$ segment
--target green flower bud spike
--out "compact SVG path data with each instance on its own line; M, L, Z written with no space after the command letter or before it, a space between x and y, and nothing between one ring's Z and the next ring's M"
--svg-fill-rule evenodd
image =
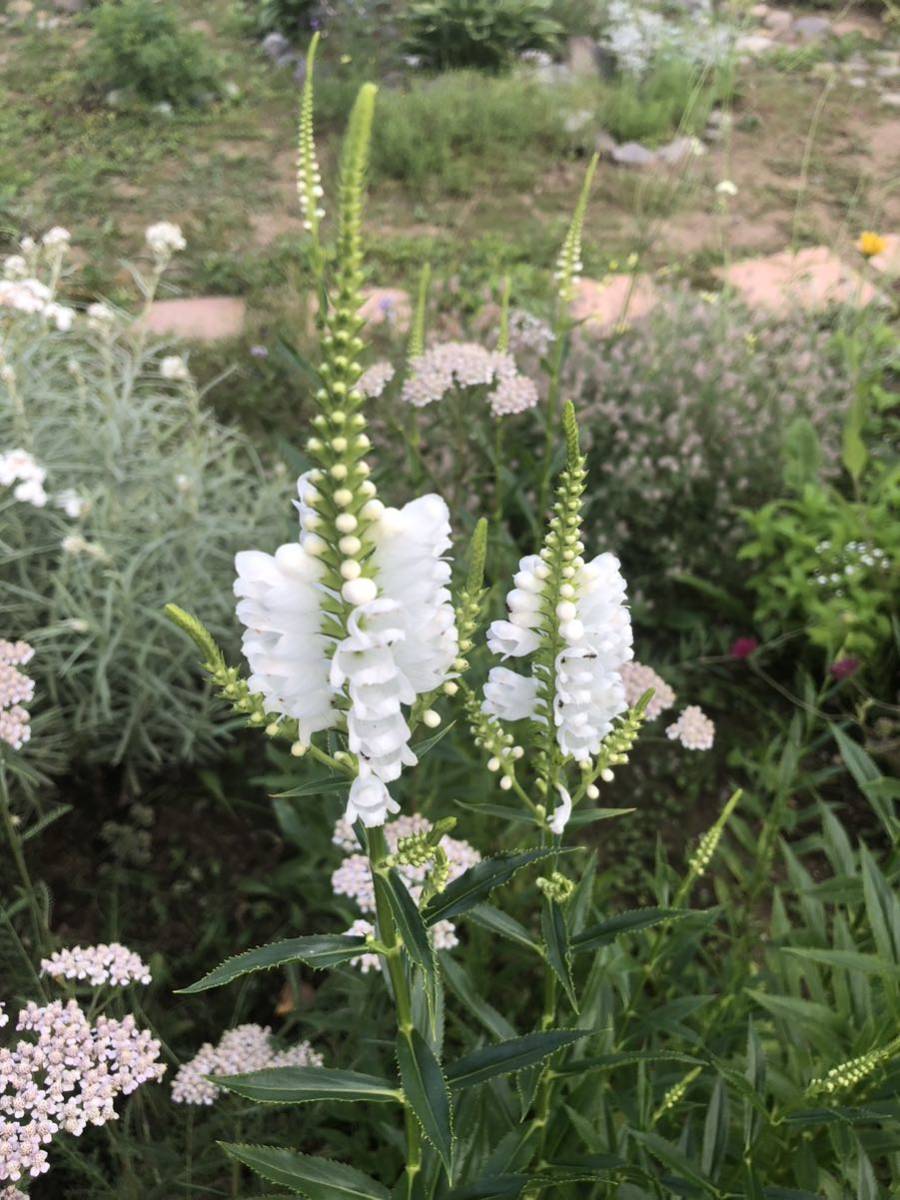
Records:
M314 244L317 268L321 268L321 255L319 245L319 222L324 213L321 204L323 194L322 181L316 153L314 133L314 74L315 58L320 38L318 31L311 40L306 59L306 74L301 95L298 136L298 163L297 186L299 200L304 219L304 225Z
M559 300L564 305L569 305L574 297L574 289L582 270L582 243L584 223L590 191L599 160L599 155L595 154L589 163L580 195L558 257L555 278L557 282Z
M416 305L407 346L407 361L410 362L424 352L425 342L427 305L431 276L431 265L426 262L422 268L419 281Z
M714 856L725 830L727 823L742 797L742 792L739 788L729 799L719 817L711 828L702 835L689 861L687 873L676 894L674 902L676 907L680 907L686 900L696 882L707 870Z
M807 1087L806 1094L809 1098L822 1097L835 1098L854 1089L868 1078L900 1052L900 1036L882 1047L874 1049L863 1055L844 1062L830 1069L824 1077L813 1079Z

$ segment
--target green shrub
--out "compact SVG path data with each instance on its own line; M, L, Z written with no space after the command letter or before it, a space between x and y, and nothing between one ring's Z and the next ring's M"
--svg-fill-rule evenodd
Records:
M165 102L173 105L198 103L207 95L218 91L218 72L215 58L208 48L201 33L186 27L184 15L174 6L157 0L122 0L118 3L102 4L93 17L93 34L89 44L85 69L90 86L100 90L121 90L133 93L147 102Z
M572 359L570 385L591 436L600 475L593 494L596 519L618 547L633 587L652 607L654 622L675 619L670 602L673 578L688 575L710 581L733 595L742 589L747 571L733 557L745 535L739 509L758 506L782 494L784 436L796 416L809 417L821 438L826 473L832 477L838 469L842 426L851 382L840 358L832 350L832 337L804 316L772 323L723 298L713 303L677 292L625 332L595 341L585 337Z
M277 31L289 37L309 31L315 12L322 7L317 0L248 0L249 19L257 31L262 34Z
M557 22L551 18L549 0L413 0L405 16L406 33L404 47L407 53L418 57L423 65L440 70L470 68L496 71L505 68L518 55L527 50L552 50L561 29Z
M183 361L157 342L149 343L130 315L95 309L82 316L63 306L60 331L53 317L0 306L3 352L0 394L0 629L3 637L28 639L37 649L33 665L41 711L57 706L57 728L69 760L124 765L131 778L202 755L223 729L207 695L196 687L192 658L164 620L161 610L173 577L186 578L204 595L218 629L228 634L232 607L232 553L255 540L259 523L276 536L288 514L250 442L237 431L221 425L204 407ZM22 494L10 451L25 449L45 475L41 491ZM47 263L31 262L32 269L47 278Z
M533 176L539 151L561 152L566 144L561 108L538 84L518 78L487 79L471 71L452 72L433 80L416 82L408 92L387 92L379 98L380 119L375 130L372 155L373 173L412 185L436 187L464 194L500 170L519 176L524 182Z
M672 58L659 61L643 76L624 74L602 90L597 113L604 129L620 142L633 140L648 143L663 140L679 130L688 133L700 133L706 125L711 109L730 90L726 72L718 71L711 77L684 60Z

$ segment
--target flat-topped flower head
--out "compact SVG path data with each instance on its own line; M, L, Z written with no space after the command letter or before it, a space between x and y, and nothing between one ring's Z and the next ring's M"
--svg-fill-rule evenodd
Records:
M174 1103L195 1106L211 1106L223 1090L207 1076L226 1076L251 1072L269 1068L293 1066L323 1066L323 1056L313 1049L308 1041L302 1041L286 1049L279 1049L272 1039L270 1028L248 1023L226 1031L216 1045L205 1043L194 1057L179 1068L172 1081L172 1099Z
M685 708L676 721L666 729L667 737L672 740L678 740L686 749L704 751L712 748L715 735L715 724L696 704Z
M135 982L147 986L151 981L150 969L136 954L120 943L111 943L85 947L78 946L58 951L41 962L41 972L51 978L75 981L94 987L108 985L112 987L124 987Z
M34 681L18 668L28 664L33 656L33 648L23 641L13 642L0 639L0 741L19 751L30 739L30 715L23 705L30 702L34 695Z

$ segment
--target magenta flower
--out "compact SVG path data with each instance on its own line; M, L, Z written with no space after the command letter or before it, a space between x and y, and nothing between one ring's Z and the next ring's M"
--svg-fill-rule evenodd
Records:
M843 659L835 661L829 668L830 674L838 681L842 681L854 675L860 668L861 664L859 659L852 657L848 657Z
M759 647L759 641L755 637L749 636L744 636L736 639L731 646L729 653L731 658L737 660L744 660L750 657Z

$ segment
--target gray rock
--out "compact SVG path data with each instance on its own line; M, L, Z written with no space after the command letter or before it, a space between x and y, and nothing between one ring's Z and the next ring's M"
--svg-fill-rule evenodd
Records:
M827 18L816 16L803 16L794 20L791 31L807 43L827 37L831 32L831 23Z
M678 165L695 157L699 157L706 153L706 148L698 138L689 136L684 136L675 139L655 152L658 160L670 165Z
M54 7L59 11L71 14L75 14L82 11L86 8L86 0L53 0Z
M850 76L847 81L850 86L857 89L863 89L867 87L869 81L863 76Z
M886 105L893 108L900 108L900 92L883 92L881 96L881 102Z
M764 54L776 48L776 43L770 36L760 33L752 33L738 37L735 42L735 51L740 55L747 55L754 57Z
M657 157L656 153L639 143L631 141L617 146L611 151L612 160L620 165L642 168L656 163Z
M592 37L584 36L573 36L568 39L567 64L570 72L575 76L581 78L599 75L599 65L597 53L597 45Z
M290 41L277 31L268 34L261 43L262 49L268 58L280 64L288 57L294 57Z
M883 79L892 79L900 77L900 66L894 65L883 65L876 68L875 73L878 78Z
M613 137L605 131L601 131L596 137L594 146L595 152L599 154L602 158L611 158L618 145Z
M794 20L793 15L789 10L783 9L771 9L763 18L764 25L776 35L786 34L791 27Z

